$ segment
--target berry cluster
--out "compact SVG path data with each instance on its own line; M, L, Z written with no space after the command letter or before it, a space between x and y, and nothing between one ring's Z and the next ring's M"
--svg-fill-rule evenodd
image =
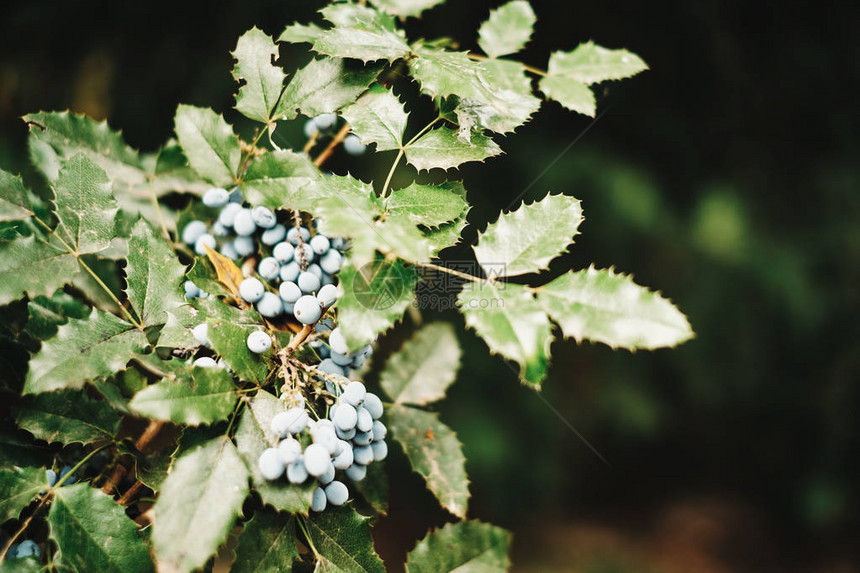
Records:
M264 478L271 481L279 480L285 476L291 484L303 484L311 477L317 481L318 486L313 493L311 509L318 512L324 510L328 504L338 506L347 502L350 493L343 481L335 479L338 471L342 471L344 477L354 482L364 479L369 464L374 461L382 461L387 457L388 449L385 440L387 429L379 419L383 413L383 404L375 394L368 392L362 382L350 381L340 392L335 403L329 410L327 419L311 420L302 397L294 400L291 408L274 416L271 422L271 430L279 439L277 446L264 450L259 459L259 469Z
M333 113L325 113L308 120L304 126L304 133L309 138L318 138L323 135L331 135L338 121L338 116ZM343 148L349 155L358 156L364 154L366 150L366 147L355 134L348 134L343 141Z

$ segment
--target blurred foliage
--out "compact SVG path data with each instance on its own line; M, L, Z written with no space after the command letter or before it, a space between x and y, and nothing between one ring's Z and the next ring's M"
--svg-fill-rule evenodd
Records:
M860 133L854 101L860 55L851 27L857 9L848 1L821 8L792 4L774 7L744 3L579 3L573 19L568 5L534 0L539 41L528 46L522 60L543 67L551 46L588 40L635 50L650 64L651 72L598 93L599 118L593 123L549 103L538 119L502 141L506 156L461 171L474 208L469 220L480 227L502 207L552 191L570 192L582 200L586 219L578 243L563 264L607 266L611 262L667 295L687 313L698 337L678 350L631 354L593 345L554 344L552 373L542 394L559 414L519 383L509 366L488 355L480 340L460 328L465 364L441 415L464 440L474 497L473 514L516 531L515 562L540 571L553 547L528 542L541 534L576 537L563 523L605 515L648 530L646 516L679 499L717 493L752 509L763 521L727 522L740 530L765 529L780 555L813 561L824 555L856 558L860 431L860 191ZM250 1L215 7L203 2L125 4L99 1L86 4L6 3L0 10L0 167L27 174L24 112L68 108L106 118L136 146L150 151L169 136L177 102L231 108L230 50L239 34L254 24L275 35L288 22L312 18L313 3ZM393 458L392 515L379 525L377 536L389 535L381 552L401 557L426 526L446 520L402 459ZM408 24L414 36L447 34L474 48L473 31L494 3L453 1ZM572 556L564 566L583 571L640 571L621 549L602 562ZM389 164L338 157L331 168L366 178L384 176ZM731 570L772 568L733 545L713 550L736 555ZM277 130L279 145L303 145L300 121ZM584 435L610 463L605 466L567 426L562 417ZM286 47L280 60L288 70L303 63ZM395 509L398 500L410 500L409 511ZM3 360L19 360L16 352L4 350ZM675 569L655 562L655 571ZM766 542L748 551L763 553Z

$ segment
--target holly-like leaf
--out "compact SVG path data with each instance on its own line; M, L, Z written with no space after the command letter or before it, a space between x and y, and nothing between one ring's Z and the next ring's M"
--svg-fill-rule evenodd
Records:
M297 71L285 90L275 114L285 119L291 119L297 117L297 110L310 117L321 114L334 112L347 105L352 104L376 77L383 68L379 65L362 65L339 58L324 57L312 60L303 68Z
M521 274L538 272L547 268L550 261L562 254L571 243L583 218L580 200L564 195L549 195L531 204L523 204L519 209L501 214L496 222L490 224L485 232L479 234L478 243L474 248L475 256L487 274L494 273L501 276L516 276Z
M307 514L311 503L313 490L317 487L313 482L302 485L293 485L286 481L273 482L265 479L260 472L258 464L261 453L267 448L276 446L279 438L272 433L270 427L272 418L278 413L286 410L283 402L264 390L259 390L241 414L235 437L239 453L249 470L254 488L260 494L262 501L280 511Z
M507 530L481 522L473 520L456 523L450 523L430 533L408 554L406 566L407 573L434 573L438 571L453 571L490 573L507 571L511 564L508 555L512 536Z
M606 344L614 348L621 347L633 350L640 348L649 349L675 346L692 338L694 334L686 317L668 300L633 282L631 277L616 273L609 269L597 270L593 266L588 269L566 274L539 288L537 298L547 313L560 325L565 336L573 338L579 342L585 339Z
M411 16L417 17L424 11L434 7L444 2L446 0L372 0L372 3L379 9L384 11L389 14L405 18Z
M49 296L64 285L72 282L79 270L77 259L65 249L34 236L19 237L11 241L0 241L0 274L3 278L0 282L0 305L5 305L26 295L32 298L39 296Z
M291 571L295 559L299 557L296 541L295 518L264 509L257 512L251 520L245 524L236 549L236 558L229 570L233 573L266 573L276 571Z
M287 26L277 40L279 42L302 43L313 43L325 29L313 23L307 25L295 23Z
M393 437L402 447L414 471L423 477L429 490L433 493L443 507L453 514L461 518L465 518L469 496L469 482L465 470L465 457L462 451L462 446L452 429L439 420L439 414L401 405L387 409L387 424Z
M493 59L520 51L527 43L532 33L536 17L529 3L525 0L513 0L490 12L489 18L480 26L478 44L485 53Z
M363 61L387 60L392 61L405 56L411 51L405 41L403 33L395 29L392 22L384 15L369 7L357 5L334 5L322 10L323 15L330 21L335 24L334 28L323 31L314 41L312 50L334 57L359 59Z
M79 390L64 390L57 392L48 392L33 396L25 397L15 409L15 417L17 425L32 434L35 438L47 441L48 443L59 442L65 445L76 443L88 444L100 441L113 439L119 428L120 418L106 402L90 398L86 393Z
M200 176L216 185L228 186L234 183L241 158L241 153L238 139L231 128L223 118L210 109L183 104L178 106L175 118L175 130L180 144L191 166Z
M227 436L212 439L183 453L178 457L164 482L154 507L155 517L152 534L154 552L160 565L182 573L190 572L203 566L225 540L241 513L243 503L249 492L248 472L232 442Z
M355 488L376 513L387 515L388 511L388 491L389 487L385 464L374 463L367 466L366 475L363 480L350 484L350 486Z
M137 393L129 404L130 410L139 415L154 419L194 426L226 420L232 411L236 400L236 386L231 376L225 369L216 367L195 367L191 377L177 380L164 380L148 387Z
M26 331L31 335L41 340L49 339L56 334L58 326L64 324L71 318L81 319L89 315L91 309L80 301L63 291L56 291L51 297L39 296L34 298L28 302L28 309L29 317L27 322Z
M406 215L412 222L428 227L439 227L455 220L463 216L468 208L468 204L465 199L466 193L461 182L457 181L451 181L436 185L422 185L414 182L408 187L392 192L385 202L387 212L399 215Z
M270 120L281 93L286 75L279 66L274 65L278 58L278 50L272 38L254 26L240 37L232 54L236 61L232 74L237 81L243 82L236 97L236 109L246 117L265 123Z
M449 223L443 225L437 228L431 229L425 231L425 237L430 244L433 256L438 256L439 252L458 243L461 238L461 234L466 225L467 221L464 213L464 215Z
M251 204L267 206L272 209L290 208L289 209L309 210L313 204L313 197L309 197L309 184L322 178L322 174L306 155L300 154L287 150L268 152L256 159L245 173L241 187L243 195Z
M348 263L343 266L339 275L338 321L342 328L348 347L359 348L370 342L393 326L402 316L414 298L414 288L417 279L413 269L405 267L402 261L396 260L391 262L379 259L358 269Z
M406 342L400 350L389 358L380 376L380 384L388 395L395 403L423 405L444 398L447 387L454 382L460 363L461 353L460 346L453 328L448 322L434 322L420 329L412 339Z
M33 213L31 207L27 189L26 189L20 176L13 175L7 171L0 170L0 222L18 220L29 218Z
M126 269L126 291L130 304L145 325L163 324L167 319L167 313L184 304L184 299L180 293L180 286L185 274L185 266L180 263L170 245L159 235L155 234L149 224L141 219L135 226L130 237Z
M343 116L349 122L351 130L360 140L364 145L375 144L377 151L383 151L401 148L408 115L398 97L391 91L378 84L372 87L353 104L343 109Z
M185 304L169 313L167 322L160 332L157 346L171 348L193 348L199 346L191 331L195 327L210 318L234 324L259 326L262 322L261 316L253 309L242 310L227 304L216 297L209 297L202 299L195 299L192 304Z
M574 50L567 52L558 51L551 54L548 66L548 76L565 76L588 85L609 80L618 80L631 77L649 68L638 55L623 49L608 49L595 44L590 41L581 44Z
M596 113L596 103L594 94L588 85L571 77L563 75L549 75L542 78L539 85L541 90L547 97L556 101L568 109L593 118Z
M55 212L60 224L55 232L80 254L100 252L108 247L115 236L115 221L118 208L111 191L111 184L104 170L81 152L63 163L54 185L55 195Z
M8 466L0 470L0 524L10 519L17 518L23 508L30 504L39 492L49 488L45 468L22 467Z
M479 134L473 134L470 143L459 139L456 131L446 127L440 127L426 133L405 148L405 154L407 161L419 170L429 170L433 168L449 169L471 161L483 161L487 158L501 154L503 150L491 139Z
M54 489L54 498L48 518L51 538L56 542L62 555L63 563L77 571L95 571L115 573L149 573L155 570L147 546L139 534L137 525L127 516L123 507L119 505L109 496L85 483Z
M319 514L313 515L307 522L309 533L319 554L337 570L347 572L384 573L385 569L383 562L376 553L373 546L370 518L363 517L349 506L330 507Z
M549 319L541 306L535 299L528 287L508 283L483 282L467 285L458 296L461 311L465 318L466 325L475 330L487 344L491 352L517 362L520 367L519 375L522 381L538 389L547 372L551 331Z
M248 335L255 330L259 330L260 326L241 325L214 319L207 319L208 329L208 336L215 351L219 354L234 373L241 380L262 384L266 379L268 368L265 357L251 352L248 348L246 343Z
M57 336L45 342L40 350L31 360L23 391L24 395L68 388L81 388L86 381L111 375L124 368L134 354L142 351L148 345L144 332L111 314L94 309L87 319L72 319L66 324L59 327Z

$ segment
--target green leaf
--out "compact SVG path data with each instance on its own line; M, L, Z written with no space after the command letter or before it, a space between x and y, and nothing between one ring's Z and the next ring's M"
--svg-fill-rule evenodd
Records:
M137 393L129 404L130 411L149 418L193 426L204 424L210 424L227 419L232 411L236 401L236 386L230 374L223 368L194 367L192 377L175 380L164 380L148 387Z
M78 254L95 253L108 248L115 235L115 221L118 210L115 200L111 192L111 184L104 170L83 154L78 154L63 163L54 186L55 196L55 213L60 223L56 231Z
M564 195L549 195L531 204L524 204L516 210L501 214L496 222L490 224L485 232L479 234L478 243L474 248L476 258L488 275L511 276L537 272L548 268L550 261L562 254L572 242L583 219L580 201L572 197Z
M464 142L458 138L456 131L446 127L441 127L430 131L405 148L405 154L407 161L420 171L435 168L447 169L458 166L465 162L478 161L501 154L501 148L491 139L479 134L472 134L471 143Z
M392 192L385 202L387 212L399 215L404 215L415 223L428 227L438 227L463 217L469 206L465 199L466 193L461 181L450 181L437 185L422 185L414 182L408 187Z
M274 114L285 119L295 118L298 110L310 117L325 113L335 112L342 107L353 103L382 70L380 65L362 65L339 58L324 58L311 60L304 68L297 71L285 90Z
M0 470L0 524L18 517L22 509L31 503L39 493L49 487L44 468L8 466Z
M179 348L193 348L199 346L199 342L195 340L191 332L194 327L204 322L209 318L240 325L262 325L262 317L253 309L242 310L225 303L217 297L210 296L204 299L197 299L190 303L184 304L168 314L168 319L161 331L157 345L158 347Z
M85 483L55 489L53 502L48 517L51 538L57 543L64 563L77 571L91 571L123 573L148 573L155 570L146 545L139 534L137 525L127 517L123 507L115 503L111 497Z
M462 451L462 446L452 429L439 420L438 414L402 405L397 405L386 410L387 424L395 440L400 443L414 471L423 477L429 490L433 493L443 507L456 516L465 518L469 498L468 479L465 470L465 457Z
M249 492L248 472L235 447L228 437L220 437L208 441L182 454L175 462L165 481L154 507L155 517L152 533L153 548L160 566L183 573L202 567L227 538L242 510L243 503Z
M41 340L45 340L54 336L57 331L57 327L65 323L71 318L82 319L90 314L90 308L64 291L56 291L50 298L43 296L38 296L28 302L28 309L29 317L27 322L26 331L31 335Z
M380 384L387 394L398 404L409 404L424 405L444 398L447 387L454 382L460 363L461 353L460 346L453 328L448 322L434 322L420 329L411 340L407 341L400 350L389 358L380 376Z
M307 210L311 208L313 199L307 191L312 191L308 184L322 178L322 174L306 155L285 150L266 153L252 162L244 176L241 188L244 197L253 205L264 205L274 210L283 208L292 209Z
M280 67L272 64L278 60L278 49L271 37L254 26L240 37L232 54L236 61L232 74L235 80L243 82L236 97L236 109L248 118L267 123L270 119L280 96L286 75Z
M375 142L377 152L401 148L408 117L400 100L393 92L378 84L371 87L356 103L345 108L342 113L349 124L352 131L366 146Z
M277 571L291 571L295 559L299 557L296 541L295 518L263 509L257 512L251 520L245 524L236 549L236 558L230 569L231 573L267 573Z
M402 261L396 260L392 262L382 260L378 260L359 269L348 262L342 267L339 276L338 322L342 327L349 348L359 348L370 342L393 326L402 316L414 298L414 289L417 279L413 269L406 267Z
M480 26L478 44L485 53L492 58L496 58L517 52L523 49L529 40L536 20L536 16L529 3L525 0L513 0L490 12L489 18Z
M446 0L372 0L372 2L377 8L395 16L406 17L413 16L417 17L424 11L443 3Z
M537 298L547 313L560 325L565 336L573 338L579 342L585 339L606 344L613 348L621 347L633 350L640 348L649 349L675 346L692 338L694 334L687 319L670 301L633 282L631 277L621 274L617 274L610 269L597 270L593 266L586 270L568 273L539 288Z
M163 324L167 319L167 313L184 304L184 298L180 293L180 286L185 274L185 266L180 263L171 247L161 236L154 233L150 225L141 219L135 226L129 241L129 249L126 268L126 291L130 304L145 325Z
M255 330L260 330L261 326L240 325L215 319L208 319L208 336L215 351L220 354L230 368L240 380L262 384L266 379L268 368L265 357L251 352L247 347L246 341L249 334Z
M317 484L312 482L302 485L293 485L286 481L276 482L267 481L260 473L258 463L261 453L267 448L276 446L279 440L277 436L272 433L270 428L271 420L277 413L285 411L284 403L273 395L260 389L241 414L235 437L239 453L249 470L254 488L260 494L262 501L280 511L307 514L312 500L312 494Z
M406 566L407 573L434 573L438 571L449 571L482 573L501 572L507 571L512 566L508 555L511 541L511 534L507 530L488 524L473 520L456 523L450 523L430 533L408 554Z
M0 282L0 305L5 305L26 295L33 299L39 295L49 296L59 288L73 280L79 269L76 257L61 248L35 236L28 236L9 241L0 241L0 274L3 278Z
M385 465L380 463L374 463L367 466L366 475L364 479L358 482L351 483L349 487L354 487L362 496L373 509L377 513L387 515L388 511L388 490L389 488Z
M551 326L548 318L542 307L534 298L528 287L508 283L483 282L467 285L457 298L467 326L475 330L487 344L491 352L517 362L520 367L519 373L521 380L538 389L546 375L549 358L549 348L551 340Z
M148 385L149 381L145 374L136 368L129 368L129 369L119 372L114 376L101 380L97 380L91 383L104 398L108 405L116 411L123 414L130 414L128 407L128 403L135 393L143 389ZM140 360L140 355L136 359Z
M277 40L279 42L302 43L313 43L324 30L320 27L313 23L306 25L296 23L287 26Z
M7 559L0 563L0 573L41 573L45 567L40 560L32 556L30 556L23 558Z
M608 80L618 80L631 77L649 68L644 61L635 54L623 49L610 50L590 42L580 44L575 50L567 52L558 51L551 54L548 66L548 76L565 76L588 85Z
M384 564L374 550L371 529L370 519L362 516L349 506L330 507L325 511L315 515L306 522L310 536L320 555L338 570L354 573L363 572L385 572Z
M29 218L33 213L31 208L27 189L26 189L20 176L13 175L0 169L0 222L5 221L14 221Z
M335 5L322 10L324 16L335 24L334 28L321 32L313 44L313 50L334 57L359 59L363 61L387 60L392 61L408 55L410 50L404 39L404 34L393 27L392 23L374 9L358 5Z
M200 176L216 185L228 186L234 183L241 158L241 154L238 139L224 119L210 109L186 105L179 105L175 117L175 129L180 144L191 166Z
M430 244L432 255L437 256L439 252L460 242L462 231L466 225L467 221L465 215L449 223L434 229L425 230L425 237Z
M562 75L548 75L540 79L540 89L547 97L556 101L568 109L592 117L596 115L596 103L594 94L588 85L573 78Z
M111 375L124 368L134 354L143 351L148 345L144 333L128 323L108 313L94 309L87 319L74 319L59 327L57 336L45 342L40 350L31 360L23 391L24 395L68 388L81 388L87 380Z
M18 426L34 435L35 438L47 441L48 443L59 442L65 445L76 443L88 444L114 438L119 428L120 418L106 402L92 399L81 390L65 390L24 397L15 410L15 418Z

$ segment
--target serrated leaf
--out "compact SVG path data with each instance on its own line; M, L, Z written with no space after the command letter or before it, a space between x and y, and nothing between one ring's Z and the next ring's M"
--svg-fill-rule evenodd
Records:
M141 390L148 385L149 381L146 376L139 370L135 368L129 368L129 369L119 372L114 376L101 380L92 381L92 384L95 388L105 399L108 405L116 411L123 414L130 414L128 407L128 403L135 393Z
M317 25L312 23L307 25L296 23L287 26L277 40L279 42L302 43L313 43L324 30Z
M185 266L180 263L170 245L159 235L155 234L149 224L141 219L135 226L129 240L129 249L125 271L126 275L126 291L130 304L145 325L163 324L167 319L167 313L184 304L184 299L180 292L180 286L185 274Z
M56 233L80 254L99 252L109 247L112 240L115 236L115 223L118 207L111 191L111 184L104 170L83 154L78 154L63 163L54 186L55 197L53 201L59 223Z
M204 245L207 257L211 263L216 273L219 283L223 285L230 293L240 307L244 308L248 306L246 301L239 294L239 286L244 278L241 271L238 267L232 260L206 245Z
M0 470L0 524L18 517L22 509L31 503L39 493L49 487L45 468L8 466Z
M17 238L11 241L0 241L0 274L3 278L0 282L0 305L5 305L26 295L32 298L40 295L49 296L59 288L73 280L79 269L76 257L66 251L35 236Z
M541 306L534 298L528 287L509 283L481 282L467 285L458 296L461 313L465 316L466 325L474 330L487 344L491 352L517 362L520 367L519 374L522 381L538 389L547 372L551 331L549 319Z
M364 479L358 482L351 483L349 487L354 487L375 512L386 516L388 512L388 491L389 487L385 464L379 463L374 463L367 466L366 475Z
M491 139L479 134L472 134L471 143L466 143L459 139L456 131L445 127L441 127L430 131L405 148L405 155L408 163L412 164L418 170L429 170L433 168L449 169L471 161L483 161L487 158L502 154L501 148Z
M114 502L112 498L99 490L90 487L88 482L54 489L54 498L48 518L51 538L56 542L62 555L63 563L78 571L93 571L117 573L148 573L155 570L146 545L138 532L137 525L126 516L124 508Z
M557 51L551 54L548 66L548 76L565 76L581 82L588 85L608 80L616 80L631 77L649 68L644 61L635 54L623 49L608 49L595 44L589 41L568 52Z
M243 503L249 492L248 472L235 447L228 437L220 437L208 441L182 454L174 463L154 506L155 518L152 534L154 552L160 565L181 573L189 572L203 566L225 540L241 513Z
M225 369L216 367L195 367L191 377L177 380L164 380L156 384L149 386L136 394L129 404L130 410L136 414L153 419L194 426L213 423L227 419L232 411L236 401L236 386L231 376Z
M90 308L80 301L63 291L56 291L51 297L37 296L28 302L28 318L26 330L29 334L41 340L45 340L52 337L56 334L58 326L64 324L71 318L82 319L90 313Z
M204 299L196 299L192 303L185 304L168 314L167 322L160 332L157 346L171 348L193 348L199 346L199 342L195 340L191 331L196 326L211 318L236 324L249 325L262 325L262 317L252 309L242 310L227 304L216 297L211 296Z
M649 349L675 346L693 337L693 332L687 319L670 301L633 282L632 277L615 273L610 269L597 270L593 266L586 270L568 273L539 288L537 298L547 313L560 325L565 336L571 337L580 342L584 339L633 350L640 348Z
M284 208L308 211L312 205L312 199L307 192L310 182L322 179L322 174L306 155L285 150L266 153L251 163L243 178L241 189L244 197L253 205L264 205L274 210Z
M402 146L408 115L398 97L390 90L378 84L373 86L352 105L345 108L342 113L344 117L350 125L351 130L363 144L368 145L374 142L377 151L398 149Z
M465 518L469 498L468 479L465 470L465 457L462 451L462 446L452 429L439 420L438 414L403 405L397 405L386 410L387 425L393 437L402 447L414 471L423 477L429 490L433 493L443 507L453 514L461 518Z
M48 443L59 442L65 445L76 443L88 444L114 438L119 428L120 418L106 402L92 399L80 390L65 390L57 392L48 392L24 398L15 409L15 417L17 425L32 434L35 438L47 441Z
M278 437L272 433L270 428L271 420L277 413L285 411L284 403L271 394L260 389L243 411L237 429L235 437L239 453L249 470L254 488L260 495L263 502L280 511L307 514L312 500L312 494L317 484L312 482L302 485L293 485L286 481L272 482L265 479L260 473L258 465L259 457L265 448L274 447L278 444Z
M371 529L371 519L362 516L349 506L329 508L325 511L315 515L307 521L308 530L315 546L321 556L339 570L356 573L361 572L385 572L384 564L374 550Z
M236 61L232 74L235 80L244 83L239 89L236 99L236 109L248 118L267 123L270 119L280 96L286 75L281 68L273 64L278 58L278 50L272 38L254 26L240 37L232 54Z
M357 5L331 6L322 11L325 17L336 26L320 33L313 44L313 50L334 57L359 59L366 62L385 59L391 61L406 56L410 51L402 32L398 32L384 15L369 7Z
M541 78L539 86L542 92L549 98L553 99L572 111L592 117L596 115L596 103L594 94L588 85L571 77L560 75L550 75Z
M438 227L462 217L468 208L468 204L465 199L466 193L461 181L450 181L437 185L422 185L414 182L408 187L392 192L385 202L386 210L397 215L406 215L412 222L428 227Z
M448 322L434 322L420 329L413 338L406 342L400 350L389 358L380 376L380 384L387 394L398 404L424 405L444 398L447 387L454 382L460 363L461 353L460 346L453 328Z
M434 229L425 230L425 237L431 245L431 251L433 256L437 256L439 252L458 243L461 239L461 234L466 225L467 221L465 215L449 223Z
M245 524L236 549L236 557L230 569L231 573L267 573L275 571L292 571L293 562L299 555L296 541L295 518L263 509L257 512L251 520Z
M24 395L69 388L81 388L87 380L111 375L122 369L135 354L141 352L148 344L144 333L128 323L108 313L94 308L87 319L74 319L59 327L57 336L45 342L40 350L31 360L23 391Z
M361 65L339 58L324 57L312 60L303 68L298 70L286 88L274 114L285 119L295 118L298 110L310 117L325 113L332 113L347 105L352 104L376 77L383 68L379 65Z
M414 270L406 267L401 260L390 261L378 260L357 270L349 261L342 268L339 275L338 323L342 328L348 347L359 348L370 342L393 326L402 316L414 298L414 288L417 280Z
M234 183L239 165L241 154L238 139L231 128L222 117L210 109L182 104L177 107L175 118L175 129L180 144L191 166L200 176L216 185L228 186Z
M440 571L455 571L465 573L486 573L507 571L512 566L508 555L512 536L507 530L488 524L473 520L456 523L450 523L430 533L416 545L407 557L406 569L408 573L434 573Z
M32 556L21 558L7 559L0 563L0 573L41 573L45 567L40 560Z
M550 261L563 253L572 242L583 219L580 201L572 197L564 195L549 195L531 204L523 204L519 209L501 214L496 222L490 224L486 230L478 235L478 242L474 250L477 259L488 275L509 276L538 272L547 268Z
M372 2L377 8L386 12L386 13L405 18L411 16L417 17L424 11L443 3L446 0L372 0Z
M260 330L262 325L256 326L235 324L217 319L208 319L208 336L215 351L219 354L234 373L241 380L261 384L265 382L268 371L267 361L264 356L253 353L248 349L246 341L249 334L256 330Z
M20 176L17 176L0 169L0 222L5 221L11 221L25 219L29 217L33 214L30 204L28 193Z
M492 58L496 58L517 52L524 48L531 36L536 17L529 3L525 0L513 0L490 12L489 18L480 26L478 44L485 53Z

